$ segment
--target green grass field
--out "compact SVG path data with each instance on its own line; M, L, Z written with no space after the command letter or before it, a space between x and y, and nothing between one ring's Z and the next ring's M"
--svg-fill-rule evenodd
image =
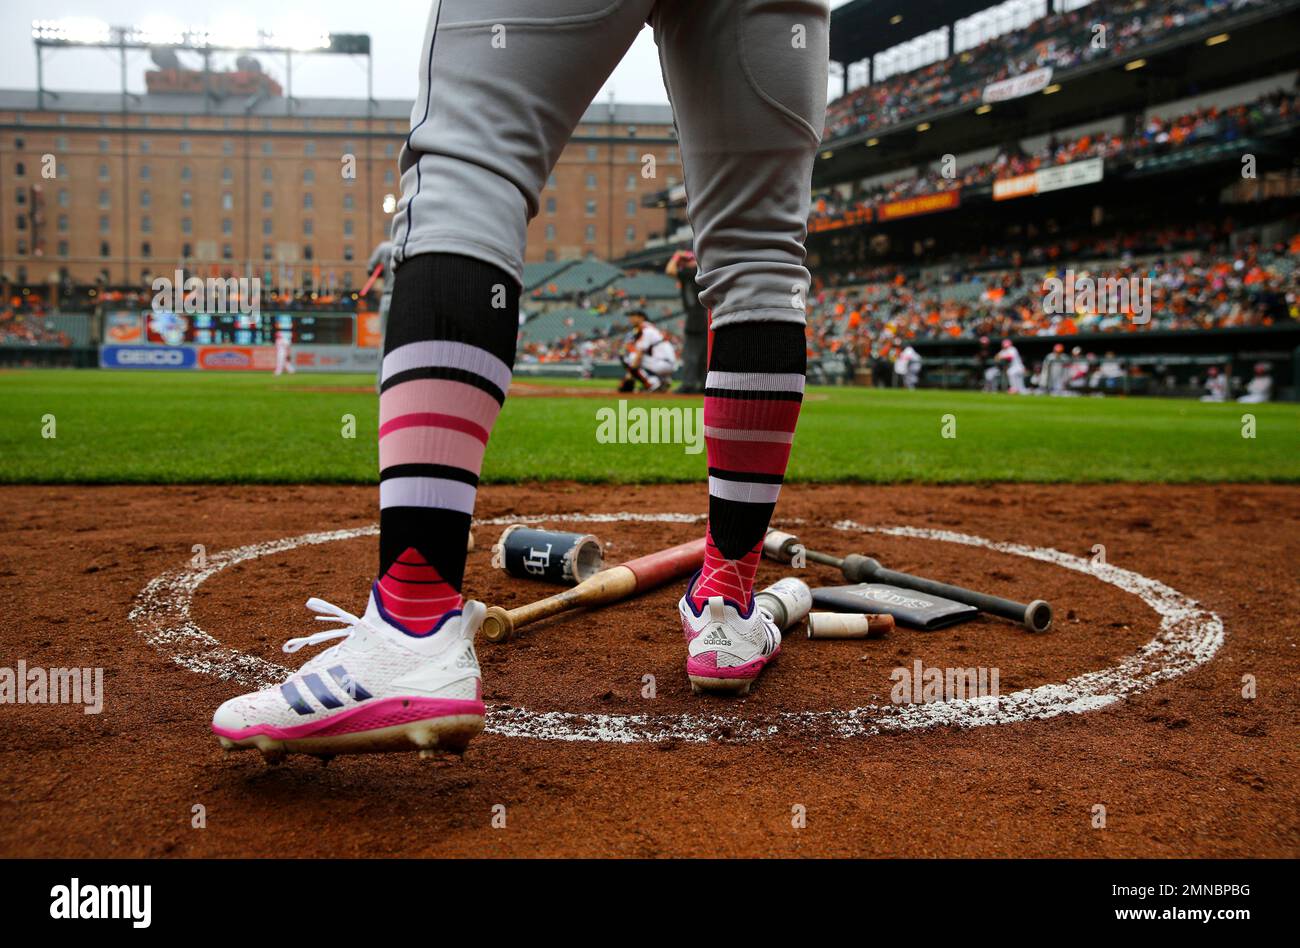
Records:
M1049 399L957 392L811 388L796 438L789 479L800 481L914 482L1300 481L1300 407L1294 404L1238 405L1162 399ZM375 482L377 399L367 388L370 377L314 375L277 379L265 374L78 371L0 372L0 483ZM564 478L592 482L696 481L705 474L704 453L688 454L680 444L603 444L596 441L597 409L618 404L612 392L606 397L518 397L508 400L487 453L483 480L493 482ZM631 401L633 406L694 407L701 401ZM1243 414L1255 415L1255 438L1243 437ZM945 414L955 417L956 438L941 435ZM343 437L345 415L355 416L355 438ZM55 438L43 437L46 415L54 416ZM611 382L587 383L608 393Z

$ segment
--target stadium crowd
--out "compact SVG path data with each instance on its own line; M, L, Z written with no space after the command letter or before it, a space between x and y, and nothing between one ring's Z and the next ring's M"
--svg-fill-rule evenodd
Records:
M1103 59L1130 54L1137 47L1161 40L1176 31L1198 25L1212 17L1268 4L1266 0L1123 0L1107 6L1105 22L1109 27L1104 46L1094 41L1098 13L1094 5L1051 15L928 66L850 91L829 105L824 139L830 141L870 129L880 129L951 106L978 102L986 85L1048 66L1057 72Z
M1074 280L1135 279L1149 289L1149 320L1135 321L1133 306L1126 311L1111 310L1099 293L1096 308L1055 311L1047 305L1049 280L1065 280L1067 269L1058 265L977 273L949 272L934 282L907 278L901 270L884 280L877 269L869 282L850 286L819 286L810 307L808 334L810 355L842 354L854 362L885 357L916 339L939 337L1069 336L1086 332L1120 332L1217 328L1266 325L1300 318L1300 229L1287 241L1266 247L1253 243L1241 250L1190 251L1144 259L1128 258L1069 271Z
M993 160L954 168L953 177L945 177L941 168L928 168L924 173L880 184L847 198L835 189L815 196L812 218L833 217L852 210L876 207L886 202L984 184L1031 173L1046 167L1061 165L1096 157L1129 160L1203 142L1230 142L1259 127L1292 120L1297 114L1296 93L1292 90L1276 90L1253 101L1225 109L1209 106L1168 119L1154 115L1136 124L1131 134L1095 132L1064 139L1050 138L1039 148L1029 153L1017 146L1004 147Z
M0 304L0 346L13 347L68 347L73 343L66 332L48 324L45 310L18 299L9 303Z

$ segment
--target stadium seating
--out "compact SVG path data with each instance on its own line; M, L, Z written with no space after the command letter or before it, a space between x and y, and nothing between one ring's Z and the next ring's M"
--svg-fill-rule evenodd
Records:
M579 295L592 293L603 289L624 276L623 271L617 267L600 260L586 259L567 266L548 277L543 285L534 289L530 295L539 299L564 299Z
M1232 142L1257 129L1300 123L1295 92L1279 90L1230 108L1205 107L1168 118L1153 112L1127 136L1095 132L1058 140L1053 136L1032 152L1026 152L1016 143L1006 145L994 159L972 164L958 161L959 174L949 179L935 168L917 176L909 173L848 199L835 190L815 196L812 219L833 217L852 209L876 207L885 202L937 192L988 184L994 181L1030 173L1042 168L1101 156L1109 161L1127 160L1144 163L1144 169L1152 170L1184 160L1184 146L1200 143L1210 150L1197 156L1202 159L1213 158L1215 147L1224 155L1233 154Z
M1060 75L1072 68L1101 60L1132 54L1139 47L1168 39L1173 33L1200 25L1211 17L1267 4L1266 0L1124 0L1108 5L1109 20L1123 25L1103 48L1092 43L1095 13L1090 6L1041 18L1024 27L933 64L848 93L829 105L824 138L829 141L919 118L944 108L978 101L985 85L1050 65Z
M664 274L656 273L637 273L618 279L612 283L613 290L631 300L642 298L649 299L678 299L680 292L676 280Z

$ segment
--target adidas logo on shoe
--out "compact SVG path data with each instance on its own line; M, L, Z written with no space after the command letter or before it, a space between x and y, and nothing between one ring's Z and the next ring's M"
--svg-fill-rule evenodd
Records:
M705 645L720 646L727 647L733 644L731 640L727 637L725 630L721 625L715 625L708 629L700 640L700 644Z

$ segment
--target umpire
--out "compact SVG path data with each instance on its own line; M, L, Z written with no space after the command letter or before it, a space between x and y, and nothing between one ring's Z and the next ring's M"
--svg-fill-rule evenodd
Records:
M677 391L684 394L702 394L705 388L707 365L709 324L707 311L700 301L695 280L698 272L698 263L693 252L679 250L673 254L667 265L665 272L677 279L685 312L683 352L683 379Z

